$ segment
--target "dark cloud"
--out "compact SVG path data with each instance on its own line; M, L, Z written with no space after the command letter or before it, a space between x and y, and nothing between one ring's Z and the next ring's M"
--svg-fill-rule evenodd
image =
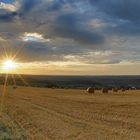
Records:
M109 24L104 30L104 32L112 36L116 35L124 37L124 36L128 37L127 36L131 37L135 36L139 36L140 34L140 1L136 0L127 0L127 2L124 0L89 0L93 7L96 7L98 12L96 13L100 13L100 17L108 24L109 22Z
M3 22L9 22L13 21L18 14L16 13L18 12L6 12L8 11L5 12L1 14L0 15L0 21Z
M118 0L83 0L85 1L77 0L36 0L18 0L20 7L14 12L0 9L0 36L6 40L10 40L10 45L18 44L20 46L23 42L20 37L26 32L29 33L38 33L44 37L44 39L51 38L51 43L35 41L25 42L25 46L19 55L23 61L44 61L50 60L54 61L58 60L65 61L67 60L67 56L72 56L71 61L74 60L82 61L86 63L95 63L102 64L119 63L124 60L138 60L140 56L132 57L136 54L129 55L133 49L139 51L140 51L137 45L132 42L139 42L139 39L131 41L131 47L129 41L131 37L139 36L140 32L140 2L137 0ZM95 52L97 51L102 52L99 57L88 56L91 52ZM127 38L128 42L124 45L119 43L119 38ZM108 50L112 52L116 51L120 53L117 54L109 55L102 55ZM113 43L111 39L113 37L118 39L114 49ZM2 2L11 3L16 1L7 0ZM122 56L126 53L126 57ZM66 43L65 40L69 40ZM100 61L96 61L96 59Z
M56 0L58 1L55 0L54 2L50 3L48 7L47 6L47 11L56 11L60 10L65 2L62 0L60 1Z
M21 10L24 14L24 12L28 12L33 9L34 6L38 6L36 5L38 4L42 1L34 0L21 0L21 5L20 12Z
M54 36L55 35L56 35L60 37L73 39L74 40L80 43L83 43L88 45L89 44L101 44L104 42L104 38L103 35L101 35L93 30L84 29L84 26L83 28L81 24L80 26L81 19L78 18L80 17L74 14L63 14L65 15L61 15L57 18L52 26L51 30Z
M90 0L91 3L95 6L96 6L102 11L112 16L112 17L116 16L115 17L126 20L129 20L136 23L140 23L140 1L138 0L126 0L128 1L124 0Z

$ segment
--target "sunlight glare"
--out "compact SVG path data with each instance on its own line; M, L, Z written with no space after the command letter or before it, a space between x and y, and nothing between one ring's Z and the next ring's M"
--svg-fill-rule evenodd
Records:
M17 65L15 61L11 60L7 60L3 62L3 67L5 70L9 70L10 71L16 69Z

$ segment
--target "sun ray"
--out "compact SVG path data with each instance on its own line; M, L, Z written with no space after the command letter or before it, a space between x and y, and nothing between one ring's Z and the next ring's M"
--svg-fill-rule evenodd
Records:
M14 86L16 87L16 81L14 75L15 74L12 74L12 78Z
M18 76L22 81L25 85L26 86L30 86L28 82L26 81L25 80L21 75L17 73Z
M25 45L21 46L20 46L18 50L17 48L17 50L13 56L12 59L15 59L16 57L22 49L24 46Z
M2 113L3 109L4 102L4 98L6 93L6 89L8 78L8 74L6 72L4 83L2 94L1 100L0 113Z
M16 73L22 82L27 86L29 86L29 83L26 81L25 80L21 75L17 73L16 69L17 67L17 62L16 64L15 59L25 45L24 44L18 48L14 54L13 53L11 46L10 48L7 48L8 46L7 42L4 47L3 45L2 48L4 52L4 56L3 56L5 60L3 64L3 69L5 72L6 73L4 82L2 94L1 98L0 102L1 100L0 109L0 113L2 113L4 104L4 100L7 90L6 92L7 87L8 75L11 74L14 86L18 86L17 85L15 77L15 74L14 76L13 72Z
M7 50L5 46L2 46L2 48L4 52L6 58L8 59L8 55Z

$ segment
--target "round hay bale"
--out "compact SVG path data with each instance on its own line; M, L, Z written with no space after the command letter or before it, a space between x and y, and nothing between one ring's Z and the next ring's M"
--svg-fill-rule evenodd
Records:
M122 88L122 92L125 92L127 90L124 88Z
M110 91L106 88L103 88L102 91L102 93L108 93Z
M90 94L95 93L95 88L89 87L88 89L87 87L87 92Z
M118 89L117 88L113 88L113 92L118 92Z
M13 86L13 89L17 89L17 86Z

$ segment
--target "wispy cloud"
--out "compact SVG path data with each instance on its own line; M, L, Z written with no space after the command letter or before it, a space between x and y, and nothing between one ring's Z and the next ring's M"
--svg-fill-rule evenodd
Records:
M26 32L20 37L23 41L28 42L50 42L50 39L49 38L47 39L44 38L42 34L36 33L30 33Z
M19 2L18 1L16 2L11 4L9 3L0 2L0 9L4 9L9 11L14 12L18 10L20 6L19 7Z

